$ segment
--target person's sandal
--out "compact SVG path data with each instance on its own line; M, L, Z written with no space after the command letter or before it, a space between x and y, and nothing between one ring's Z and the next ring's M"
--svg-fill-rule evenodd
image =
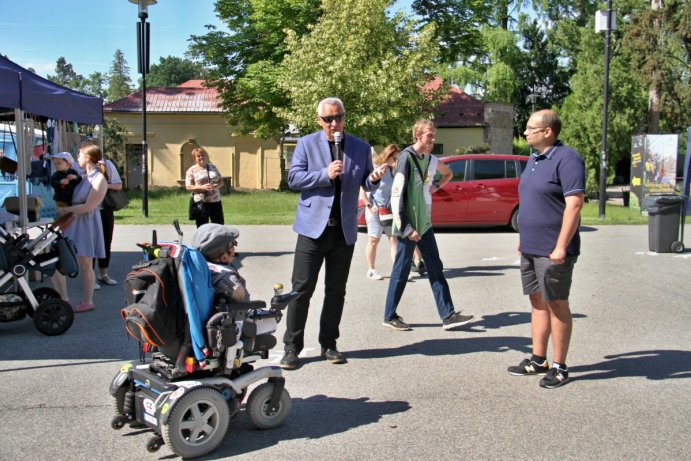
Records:
M82 301L82 302L78 304L79 305L73 307L73 311L76 313L81 313L90 311L95 309L95 307L93 303L86 303Z

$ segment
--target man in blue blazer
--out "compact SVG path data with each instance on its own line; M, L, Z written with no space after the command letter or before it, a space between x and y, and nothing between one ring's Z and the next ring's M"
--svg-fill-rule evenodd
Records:
M336 347L350 265L357 236L357 209L359 188L364 187L366 191L375 190L387 165L374 170L371 159L371 147L367 142L348 134L342 135L345 122L345 107L340 99L332 97L320 101L317 108L317 120L323 130L300 138L295 149L288 177L288 184L291 189L301 191L293 228L298 234L295 252L292 279L292 290L301 293L288 307L286 332L284 336L285 350L280 366L285 369L295 369L298 364L298 356L304 346L304 331L311 298L315 290L321 266L325 261L325 291L320 323L319 341L321 345L321 357L332 363L345 363L345 359Z

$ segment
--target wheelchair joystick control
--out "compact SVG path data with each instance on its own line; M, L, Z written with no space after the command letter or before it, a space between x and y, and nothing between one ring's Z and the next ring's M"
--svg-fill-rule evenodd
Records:
M279 283L277 283L273 285L274 294L277 296L281 295L283 292L283 284Z

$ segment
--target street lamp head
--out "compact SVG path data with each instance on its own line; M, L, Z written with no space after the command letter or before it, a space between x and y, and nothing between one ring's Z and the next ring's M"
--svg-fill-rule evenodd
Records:
M142 16L146 17L148 14L148 5L152 5L157 3L157 0L129 0L130 3L133 3L138 5L139 11L139 16L142 17Z

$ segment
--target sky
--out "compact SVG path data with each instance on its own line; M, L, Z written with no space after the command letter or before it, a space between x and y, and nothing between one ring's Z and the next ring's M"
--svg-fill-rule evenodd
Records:
M132 83L138 82L136 30L139 21L137 5L125 0L0 0L0 53L23 67L30 67L43 77L54 73L58 57L64 57L77 73L85 77L97 71L104 73L109 71L116 50L121 49L130 69ZM207 31L204 25L211 24L223 31L229 30L214 16L214 0L158 0L156 4L149 6L147 20L150 24L150 64L158 64L161 57L174 56L183 58L191 35L204 35ZM395 8L408 9L413 0L397 0Z

